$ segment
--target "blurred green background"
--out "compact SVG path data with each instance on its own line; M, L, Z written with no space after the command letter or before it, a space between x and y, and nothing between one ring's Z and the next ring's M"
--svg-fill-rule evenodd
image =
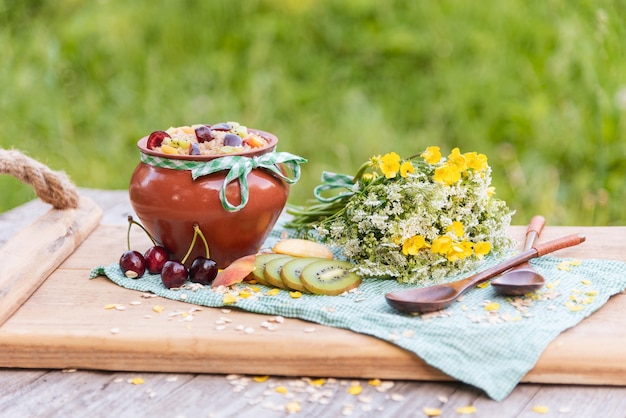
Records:
M138 159L135 141L154 130L171 126L232 120L275 133L280 139L279 149L307 157L301 182L292 188L290 203L301 204L310 198L323 170L351 173L372 155L394 151L407 157L435 144L446 154L454 147L488 155L498 196L517 211L513 223L524 224L534 215L541 212L552 225L626 225L624 190L626 170L626 0L571 1L563 0L458 1L298 0L212 0L208 1L126 0L0 0L0 147L17 149L57 170L65 171L79 187L125 189ZM0 176L0 212L34 198L32 188L7 175Z

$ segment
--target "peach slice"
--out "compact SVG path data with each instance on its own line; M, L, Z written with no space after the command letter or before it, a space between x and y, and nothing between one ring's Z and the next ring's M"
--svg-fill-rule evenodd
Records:
M330 248L322 244L310 240L291 238L284 239L277 242L272 249L274 253L289 255L296 257L314 257L328 259L333 259L334 255Z
M241 257L219 272L213 282L211 287L215 288L219 286L225 286L227 287L241 282L255 270L255 266L256 254Z

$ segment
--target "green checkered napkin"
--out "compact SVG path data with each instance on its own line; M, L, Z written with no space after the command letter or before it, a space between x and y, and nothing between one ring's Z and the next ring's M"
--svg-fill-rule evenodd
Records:
M275 296L264 296L269 287L257 286L263 290L256 296L238 299L233 306L250 312L296 318L373 336L413 352L429 364L456 379L482 389L492 398L499 401L505 399L523 377L534 365L548 344L562 332L575 325L605 304L609 297L626 289L626 263L607 260L584 260L580 263L548 256L531 261L533 267L547 279L547 286L533 296L514 299L497 295L491 286L473 289L467 292L462 300L437 313L416 316L400 313L389 306L384 299L385 293L411 287L392 280L365 280L357 291L334 297L303 294L299 299L292 299L287 291L281 291ZM91 276L105 275L120 286L194 304L215 307L227 306L223 303L223 295L206 288L195 291L169 290L162 285L159 275L146 275L138 280L128 279L122 273L117 263L93 268ZM282 226L285 220L281 218L263 246L270 248L287 231ZM497 263L496 259L486 259L480 270Z

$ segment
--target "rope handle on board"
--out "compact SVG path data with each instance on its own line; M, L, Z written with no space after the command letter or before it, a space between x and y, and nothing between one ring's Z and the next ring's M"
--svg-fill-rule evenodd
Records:
M43 201L50 204L57 209L64 209L75 208L78 206L79 196L76 187L64 172L53 171L45 165L25 155L17 150L6 150L0 148L0 174L8 174L33 187L38 197Z

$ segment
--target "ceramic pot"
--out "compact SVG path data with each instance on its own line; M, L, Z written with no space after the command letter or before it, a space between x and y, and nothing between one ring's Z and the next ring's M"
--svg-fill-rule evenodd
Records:
M207 162L224 156L170 156L150 150L146 147L147 136L137 142L143 159L135 169L130 182L129 193L131 204L140 221L159 243L169 250L175 259L182 260L190 246L193 236L193 225L197 222L209 245L211 258L215 260L220 268L224 268L237 258L257 252L272 229L287 201L290 186L275 174L265 168L255 168L247 175L248 189L248 200L244 207L236 211L229 211L224 208L220 195L227 171L220 171L193 179L190 170L165 168L144 162L150 156L172 164L184 164L188 162ZM278 140L274 135L262 131L250 130L268 139L268 146L236 154L229 154L249 157L260 156L274 151ZM234 180L225 187L225 196L234 206L241 203L241 184ZM205 254L204 243L198 238L191 254L185 263L188 267L196 256Z

